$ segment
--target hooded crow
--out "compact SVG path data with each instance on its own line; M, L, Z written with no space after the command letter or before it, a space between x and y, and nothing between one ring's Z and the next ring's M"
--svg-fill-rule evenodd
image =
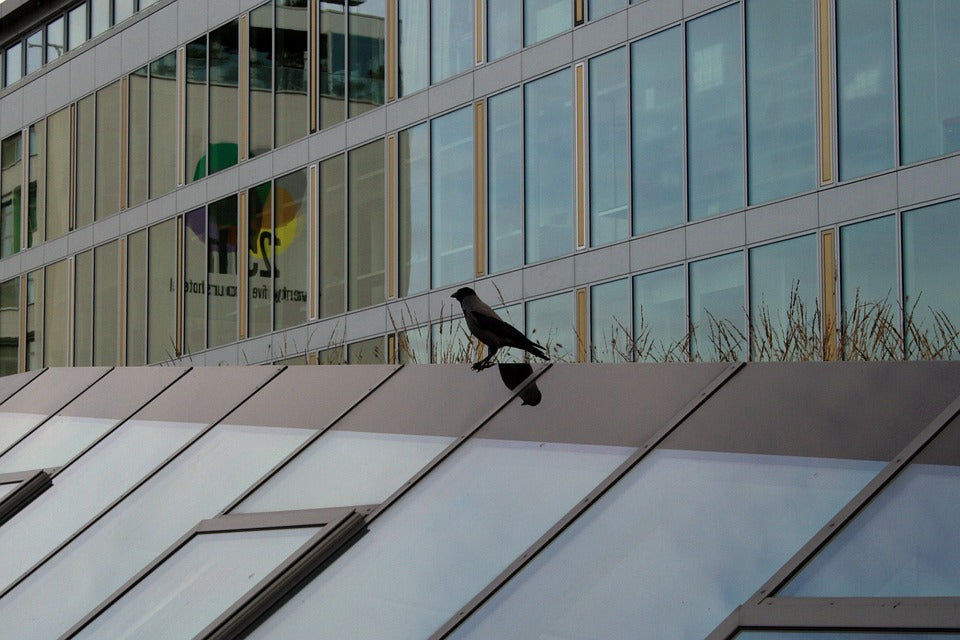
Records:
M473 369L478 371L493 365L492 360L500 347L512 347L522 349L539 358L548 359L541 346L531 341L513 326L502 320L492 308L481 300L470 287L462 287L451 296L460 302L465 320L470 332L489 348L489 354L483 359L473 365Z

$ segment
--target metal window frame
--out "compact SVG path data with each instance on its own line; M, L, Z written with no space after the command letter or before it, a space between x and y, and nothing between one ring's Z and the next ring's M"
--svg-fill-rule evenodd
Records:
M0 526L10 519L42 493L52 486L52 473L45 470L37 470L5 474L0 474L0 483L6 484L19 481L19 486L0 500Z

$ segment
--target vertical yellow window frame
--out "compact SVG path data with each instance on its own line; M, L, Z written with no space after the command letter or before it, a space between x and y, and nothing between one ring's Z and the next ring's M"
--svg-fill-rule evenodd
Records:
M577 358L577 362L585 362L589 361L588 353L589 331L588 304L588 291L585 286L576 290L576 324Z
M397 35L398 13L398 0L387 0L386 7L386 102L397 100L399 71L398 64L398 39Z
M585 4L585 0L574 0L574 24L579 25L583 24L586 18Z
M474 0L475 6L475 31L474 35L475 53L475 64L479 65L483 63L485 58L485 0Z
M576 249L582 249L586 247L586 227L585 156L586 139L585 124L585 74L586 64L582 62L575 66L575 91L574 108L575 130L575 184L576 194L575 198L576 220Z
M247 283L248 241L249 235L247 215L247 194L245 190L238 193L238 231L239 231L237 260L238 266L238 339L242 340L246 338L247 332Z
M823 354L824 360L836 360L840 358L838 343L839 324L837 298L837 255L835 230L829 229L821 232L821 268L823 311L822 329L823 333Z
M392 134L387 137L387 162L386 172L387 176L386 197L387 203L386 222L387 226L386 239L386 261L387 299L391 300L397 298L398 282L398 240L397 236L398 204L398 174L397 165L398 161L397 138L396 134Z
M475 273L477 277L485 276L487 251L486 242L486 142L486 113L484 101L475 102L474 135L475 155L474 164L475 242Z
M828 184L834 182L833 142L835 128L833 122L833 109L834 97L832 72L833 68L832 62L833 58L831 40L831 0L818 0L818 88L820 132L820 185Z

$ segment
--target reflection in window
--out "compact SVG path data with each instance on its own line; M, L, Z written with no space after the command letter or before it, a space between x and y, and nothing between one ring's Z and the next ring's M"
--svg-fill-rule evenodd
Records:
M567 69L524 85L525 200L526 263L532 263L565 254L573 250L573 135L571 70Z
M626 362L632 360L631 321L629 279L625 278L591 287L590 292L591 297L590 306L591 340L590 357L593 362Z
M206 278L208 254L207 249L207 216L205 208L200 208L184 214L183 255L183 350L186 354L195 353L204 349L206 345L206 304L208 295Z
M20 340L20 295L20 278L15 278L10 280L0 283L0 375L12 374L18 372L18 364Z
M107 30L110 26L110 6L111 0L90 0L90 37L93 38Z
M846 180L890 168L894 165L896 125L894 112L892 11L889 6L879 6L870 0L841 0L836 7L836 21L839 178Z
M306 168L275 179L273 191L273 241L275 266L273 271L274 283L274 330L285 329L307 321L307 305L309 284L310 220L309 210L308 175Z
M521 130L521 88L517 88L489 98L487 102L488 115L487 134L487 186L489 254L488 272L494 273L521 266L523 247L522 229L523 223L523 138Z
M398 5L399 39L399 65L398 74L399 96L405 96L422 89L428 85L429 75L428 69L429 61L429 14L430 4L419 0L399 0Z
M45 240L51 240L65 235L69 228L70 174L70 108L67 107L49 116L46 121L46 193Z
M634 303L633 338L637 361L669 361L686 360L688 356L685 292L685 278L683 266L676 266L635 276L633 280L634 292Z
M115 214L119 210L120 164L120 131L117 125L120 121L121 101L121 83L117 81L111 85L98 91L96 95L96 153L95 188L95 218L99 220ZM175 125L171 125L171 132L165 141L168 148L175 149ZM175 121L175 86L172 107L168 117ZM151 146L151 159L155 157ZM152 125L156 122L151 118ZM155 144L152 138L151 145Z
M396 362L402 364L430 363L430 333L429 328L424 326L418 327L408 326L404 318L399 325L404 328L396 333Z
M177 149L177 71L176 52L172 52L150 63L150 165L149 169L150 181L149 196L156 197L173 190L176 185Z
M94 347L93 362L94 366L117 364L118 358L117 345L119 330L118 297L118 243L114 241L96 248L94 254L94 330L93 343Z
M27 274L26 279L26 315L25 362L26 370L35 370L42 367L43 330L44 310L44 269L40 268Z
M406 296L427 290L429 286L430 250L429 246L430 194L429 126L425 123L398 133L398 195L398 226L399 296Z
M348 251L349 269L348 298L350 311L383 302L385 298L384 279L384 226L385 222L384 143L380 140L349 152L348 167L349 183L348 190L349 214Z
M46 61L51 62L66 52L65 27L65 17L62 15L46 25Z
M460 0L434 0L431 4L431 81L435 83L467 70L473 66L474 48L473 40L474 30L473 22L475 9L471 3Z
M609 14L619 9L627 6L629 0L589 0L589 19L593 20Z
M0 257L6 257L20 251L22 199L23 195L22 184L22 136L19 131L0 142Z
M544 347L545 352L553 359L564 361L575 361L577 357L577 344L574 295L570 292L533 300L526 303L524 317L527 337Z
M630 234L628 142L627 60L626 48L621 48L589 60L589 123L590 129L589 154L590 232L591 244L595 246L627 238Z
M804 348L814 348L804 344L802 336L814 336L819 334L818 292L819 282L817 261L818 257L817 236L813 234L753 248L749 252L751 347L753 360L782 359L809 359L812 354Z
M743 164L742 81L740 44L740 11L738 5L724 8L687 23L687 115L689 219L696 220L743 207Z
M238 332L238 298L237 253L238 231L237 196L233 195L208 205L207 213L206 246L207 264L206 300L207 346L214 347L237 341Z
M73 366L92 366L93 360L93 326L94 278L93 274L94 264L93 250L88 250L76 255L74 263L74 338L73 342L74 352ZM138 266L143 270L143 262Z
M95 170L96 164L95 148L96 144L96 95L92 94L76 102L76 159L75 163L76 181L76 200L75 207L76 223L78 228L91 224L94 219ZM110 124L115 127L115 123Z
M907 355L911 358L946 358L955 359L960 355L955 344L945 352L940 352L936 345L945 342L944 335L952 335L951 327L960 326L960 301L956 294L956 275L960 262L956 247L960 239L960 199L903 213L902 218L902 255L904 308L908 316L907 337Z
M185 145L186 169L185 176L188 183L206 176L207 134L207 37L203 36L186 45L186 112L186 134Z
M147 364L151 364L171 360L179 355L176 337L177 284L177 236L176 219L172 219L149 228L147 295L146 317L147 321Z
M266 182L247 191L248 213L247 219L248 231L247 316L248 336L255 336L265 334L271 330L275 244L273 232L272 186L270 182Z
M470 279L474 271L474 165L473 108L467 107L431 121L431 230L432 286L437 287Z
M901 163L906 164L960 150L960 40L956 36L956 26L960 21L960 4L949 0L908 0L898 3L899 34Z
M45 267L44 308L44 345L43 350L44 366L67 366L68 362L67 344L68 320L68 271L66 259ZM24 469L39 468L52 465L41 464L36 466L24 467Z
M383 337L378 337L370 339L356 342L347 345L347 364L385 364L387 360Z
M777 199L812 189L816 186L816 111L813 4L808 0L787 0L775 3L753 2L746 3L747 107L748 134L749 200L751 204Z
M320 237L319 310L321 318L343 313L345 305L346 186L345 167L347 155L343 154L320 163L319 176L320 180L320 198L319 209Z
M60 415L55 415L32 431L22 440L5 452L0 459L0 473L20 472L37 469L63 466L70 460L116 424L116 420L111 418L76 417Z
M126 341L126 351L127 365L133 366L146 364L146 323L147 301L147 238L148 230L144 229L128 236L127 241ZM80 341L76 340L75 348L79 347Z
M848 359L887 359L899 357L902 347L895 335L876 336L869 328L886 325L898 329L895 333L899 336L897 256L897 226L895 215L880 218L840 228L840 271L841 319L845 350L844 357Z
M26 49L25 63L26 67L25 72L28 75L40 69L43 64L43 54L44 50L43 39L43 30L39 30L27 36L25 43Z
M214 30L209 33L209 144L206 160L207 173L212 174L235 165L238 163L239 101L239 22L234 20Z
M273 145L273 45L273 2L263 5L251 11L249 16L249 153L251 157L261 154L271 149Z
M486 9L487 61L493 61L519 50L522 45L523 3L513 0L487 0Z
M524 45L529 46L571 28L573 11L571 0L524 0Z
M20 80L22 76L22 67L23 63L22 56L22 46L21 41L7 48L4 57L4 66L5 70L4 79L4 86L8 86Z
M128 206L133 207L145 201L148 197L149 137L150 133L149 120L149 81L148 66L144 66L129 75L128 80L128 185Z
M349 116L356 116L385 103L385 84L386 0L364 0L357 3L351 3L349 8L348 69L349 84L348 95L350 105Z
M690 263L689 272L691 339L691 355L694 360L713 361L741 360L745 357L746 339L744 299L744 272L742 251Z
M135 10L135 0L114 0L114 18L113 23L117 24L126 19L132 16Z
M430 328L430 341L431 357L430 362L439 363L469 362L478 359L478 355L475 350L477 344L475 339L471 338L461 314L452 314L440 322L432 324Z
M84 2L69 11L68 16L68 49L71 50L83 44L87 39L87 3Z
M307 0L275 0L276 10L275 54L276 58L275 81L275 145L280 146L308 135L310 121L308 91L308 80L310 72L308 61L308 42L309 24Z
M319 2L319 88L320 128L325 128L345 120L346 70L346 17L343 2Z

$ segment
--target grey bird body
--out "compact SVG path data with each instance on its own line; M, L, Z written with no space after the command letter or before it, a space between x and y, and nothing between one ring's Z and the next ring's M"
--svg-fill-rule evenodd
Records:
M492 365L492 359L500 348L509 347L522 349L539 358L548 359L541 346L533 342L517 329L500 318L492 308L481 300L470 287L462 287L451 296L460 302L466 324L471 333L489 348L489 353L484 359L474 364L473 368L478 371Z

